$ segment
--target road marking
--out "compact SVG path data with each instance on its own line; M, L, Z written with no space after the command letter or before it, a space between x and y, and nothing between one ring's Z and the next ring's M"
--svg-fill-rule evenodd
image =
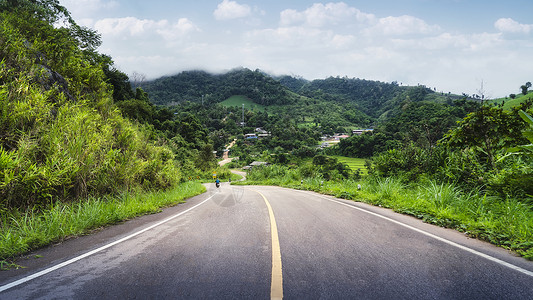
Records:
M450 245L466 251L472 254L479 256L496 263L522 273L529 276L533 277L533 272L504 261L489 255L467 247L446 239L425 231L412 226L379 214L365 209L342 202L341 201L325 197L321 195L317 195L317 196L342 205L352 208L383 219L394 223L417 232Z
M96 249L81 255L73 258L64 262L41 271L0 287L0 293L11 288L15 287L24 283L42 276L66 266L97 253L116 245L152 229L170 221L194 209L203 204L215 196L215 193L205 200L186 210L150 226L144 229L125 237Z
M270 222L271 226L272 248L272 266L271 289L271 299L283 299L283 284L282 269L281 254L277 226L272 208L269 202L265 196L261 192L255 191L262 196L265 202L269 212Z

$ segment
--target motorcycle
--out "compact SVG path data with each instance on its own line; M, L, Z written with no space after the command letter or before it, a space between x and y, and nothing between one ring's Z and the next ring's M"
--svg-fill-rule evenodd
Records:
M215 185L216 183L216 188L219 188L220 186L220 182L216 182Z

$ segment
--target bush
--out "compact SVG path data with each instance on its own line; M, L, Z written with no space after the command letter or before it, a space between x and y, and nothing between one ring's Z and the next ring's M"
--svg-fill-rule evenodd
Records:
M441 163L443 159L443 149L438 147L431 149L422 148L410 143L402 148L389 150L378 155L374 158L373 163L372 174L381 177L400 176L412 181L416 181L425 174L434 172Z

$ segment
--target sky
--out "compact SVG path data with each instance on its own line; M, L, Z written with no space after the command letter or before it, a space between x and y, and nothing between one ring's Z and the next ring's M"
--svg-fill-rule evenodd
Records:
M189 70L201 70L218 73L241 67L253 70L259 69L273 75L294 75L310 80L336 76L398 83L404 85L425 85L440 92L460 94L482 94L489 98L505 97L512 93L519 94L521 85L533 80L533 0L347 0L342 2L315 0L267 0L59 0L69 10L78 24L97 30L101 35L103 43L98 51L112 57L117 68L131 76L136 73L152 79Z

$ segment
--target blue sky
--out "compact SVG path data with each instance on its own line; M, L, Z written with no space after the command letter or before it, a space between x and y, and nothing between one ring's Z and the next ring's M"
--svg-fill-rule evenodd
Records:
M301 76L309 80L334 76L344 76L389 82L394 81L408 85L424 84L439 91L470 94L479 93L482 80L484 94L488 97L498 97L520 92L520 85L533 80L533 3L529 0L422 0L356 1L210 0L181 1L81 0L59 0L69 10L79 24L95 29L102 35L103 43L99 51L112 56L118 68L130 75L134 73L144 74L149 79L193 69L221 72L238 67L263 70L275 75L287 74Z

